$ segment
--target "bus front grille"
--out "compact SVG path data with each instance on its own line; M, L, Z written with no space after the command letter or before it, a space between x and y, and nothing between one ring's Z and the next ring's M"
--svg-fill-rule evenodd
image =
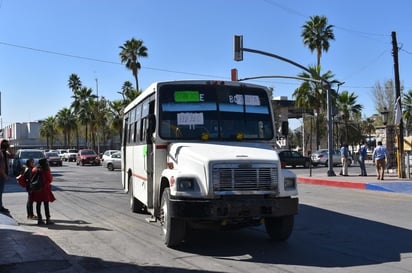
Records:
M273 166L258 166L262 164L252 165L244 167L240 164L217 164L212 168L213 188L214 191L270 191L277 190L278 180L278 169Z

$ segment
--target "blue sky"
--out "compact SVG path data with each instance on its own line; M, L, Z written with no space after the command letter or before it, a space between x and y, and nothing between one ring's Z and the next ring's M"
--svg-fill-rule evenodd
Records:
M16 122L34 121L55 115L60 109L70 106L72 93L67 84L70 74L77 73L84 85L98 91L99 95L111 100L122 98L118 93L125 80L134 83L133 75L120 63L119 46L132 37L143 40L148 49L149 56L140 60L142 67L139 73L139 87L144 89L154 81L185 79L208 79L229 80L231 68L238 68L240 78L264 75L280 75L295 76L301 72L299 68L272 58L245 52L243 62L234 62L233 57L233 38L235 34L244 36L244 47L270 52L284 57L306 66L316 64L316 55L303 46L300 27L313 15L322 15L328 18L328 23L334 25L335 41L331 41L330 50L322 56L322 71L331 70L337 79L345 83L340 90L347 90L358 95L358 102L364 106L363 116L370 116L376 112L372 94L373 86L378 82L382 83L394 77L391 38L391 32L396 31L399 45L400 79L406 90L412 89L412 30L408 22L411 16L409 1L346 0L342 1L318 0L305 1L291 0L196 0L72 0L68 1L42 0L0 0L0 67L1 117L3 126ZM299 81L288 79L264 79L251 82L273 87L275 96L287 96L291 100L293 91L300 85ZM299 120L289 120L292 128L299 126Z

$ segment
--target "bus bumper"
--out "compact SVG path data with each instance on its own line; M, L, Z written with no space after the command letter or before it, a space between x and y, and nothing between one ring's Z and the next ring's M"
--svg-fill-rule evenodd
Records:
M171 199L170 202L171 206L170 215L175 218L192 219L205 219L214 220L229 218L262 217L277 217L290 215L294 215L298 213L298 198L284 197L286 198L239 198L233 199L229 198L213 200L181 200Z

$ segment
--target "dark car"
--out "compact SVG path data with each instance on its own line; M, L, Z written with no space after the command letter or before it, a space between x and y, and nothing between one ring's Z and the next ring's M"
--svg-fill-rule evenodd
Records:
M77 165L81 165L83 166L87 164L92 165L100 165L101 163L100 159L94 150L90 149L82 149L78 151L76 159L76 163Z
M49 166L62 166L62 160L57 152L46 152L45 155L48 162Z
M290 150L284 150L279 152L279 156L281 161L282 166L291 166L294 168L297 166L302 166L306 168L309 168L311 164L311 160L310 157L303 156L302 154L296 151Z

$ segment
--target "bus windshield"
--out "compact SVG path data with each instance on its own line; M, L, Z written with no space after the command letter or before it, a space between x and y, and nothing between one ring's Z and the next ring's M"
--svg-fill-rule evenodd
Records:
M171 140L269 140L273 139L274 134L270 101L267 91L263 88L246 86L208 85L194 84L169 84L161 85L158 90L159 98L159 135L162 139Z

